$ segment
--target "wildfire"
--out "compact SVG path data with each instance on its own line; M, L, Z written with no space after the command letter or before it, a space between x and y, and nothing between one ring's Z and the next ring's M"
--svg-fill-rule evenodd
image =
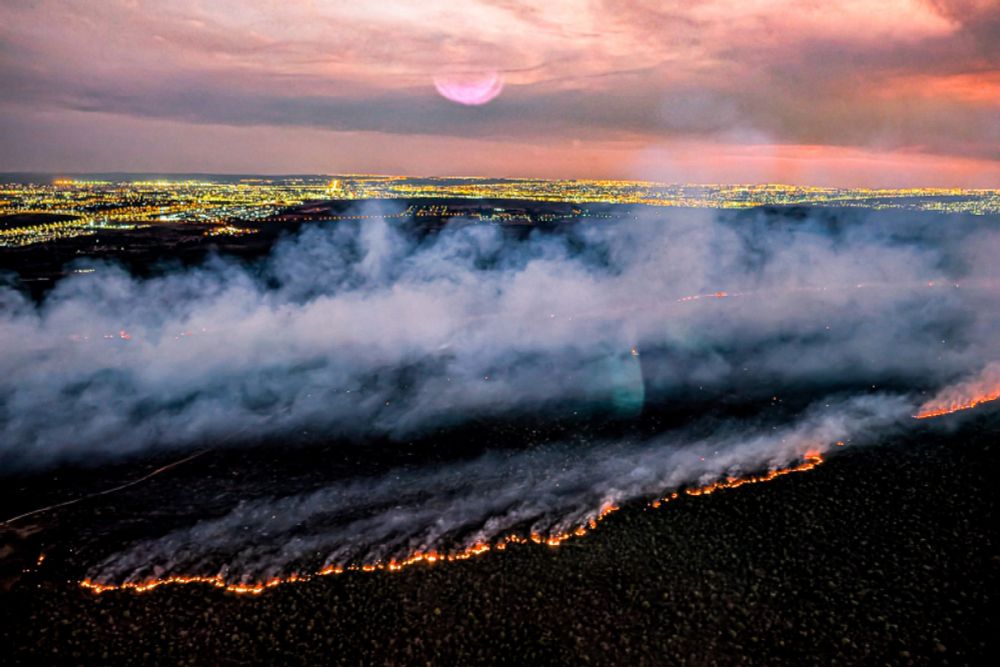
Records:
M940 416L974 408L982 404L1000 399L1000 388L989 393L969 399L964 402L956 402L950 403L942 407L934 407L932 403L925 404L921 409L914 417L918 419L924 419Z
M933 399L923 404L914 416L918 419L932 418L974 408L982 404L1000 399L1000 362L995 362L986 366L980 375L973 379L948 388L940 393Z
M228 582L220 576L174 576L137 582L125 582L118 584L103 584L87 578L80 582L80 586L97 594L110 591L127 590L139 593L150 591L165 585L206 584L235 594L248 595L259 595L267 590L286 583L306 581L316 577L342 574L346 572L395 572L420 564L433 565L439 562L453 562L471 559L492 551L503 551L511 544L525 545L529 544L544 545L554 548L573 538L583 537L597 528L600 522L621 508L617 504L606 503L584 523L570 530L546 535L534 532L526 536L511 533L492 543L480 541L455 552L418 551L405 558L373 563L344 565L327 565L314 574L294 574L284 577L277 577L261 582ZM685 489L684 493L691 496L707 495L719 490L737 488L744 485L766 482L788 474L812 470L825 461L819 452L808 452L802 463L789 467L774 469L762 474L728 478L701 487ZM678 498L681 493L673 492L668 496L652 501L649 506L657 509L664 503Z
M723 489L731 489L746 485L767 482L784 475L812 470L825 461L817 451L805 454L803 462L795 466L771 470L764 474L739 477L731 477L697 488L686 489L685 494L693 496L707 495ZM677 492L668 497L661 499L661 502L678 498Z

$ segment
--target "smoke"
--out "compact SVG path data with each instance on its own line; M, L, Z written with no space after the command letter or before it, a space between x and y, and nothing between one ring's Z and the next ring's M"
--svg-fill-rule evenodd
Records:
M495 544L510 534L560 535L596 519L600 508L654 496L687 483L707 483L720 477L782 467L799 459L804 452L821 453L835 442L853 439L874 428L884 432L908 417L908 405L898 397L878 396L851 399L809 412L794 423L775 430L738 433L735 428L721 429L705 440L689 441L677 435L641 440L591 441L584 437L504 455L493 451L470 461L395 470L377 477L347 480L305 493L243 501L226 514L137 544L93 567L92 579L101 583L138 582L175 575L219 576L225 581L250 583L326 567L386 562L419 553L462 549L478 543Z
M187 527L141 540L96 568L95 576L109 581L183 571L256 578L312 563L360 562L495 537L513 529L553 532L583 523L600 507L732 473L782 465L841 440L885 432L914 413L920 394L974 374L1000 355L996 340L999 233L982 223L931 215L827 212L784 214L637 209L632 221L594 220L547 230L454 223L436 233L378 219L307 227L277 244L265 259L249 264L216 256L200 267L163 271L143 280L110 263L63 280L38 304L10 288L0 290L0 470L37 469L69 462L97 463L154 452L278 440L340 442L434 438L440 429L486 419L510 421L603 415L626 422L639 417L655 425L663 409L675 416L661 427L593 434L586 427L556 442L533 442L530 433L517 436L525 447L348 478L307 492L247 490L242 502ZM771 417L726 412L726 408L761 404L788 406Z
M833 230L821 220L777 225L767 220L726 221L708 213L674 211L620 224L585 224L558 234L537 232L521 240L497 227L459 226L423 237L383 221L310 228L280 244L264 262L250 267L218 257L204 266L140 280L111 265L63 280L38 307L9 289L1 292L0 461L6 466L41 466L68 459L101 460L156 448L189 447L217 440L263 438L300 432L405 434L475 415L503 415L556 403L587 401L606 392L680 392L695 386L732 387L851 377L920 379L929 384L969 371L995 356L993 292L975 286L991 277L991 251L1000 248L1000 234L983 228L955 243L924 242L933 218L896 229L860 224ZM684 296L713 294L722 289L733 296L679 302ZM928 288L929 280L949 285L960 279L967 289Z

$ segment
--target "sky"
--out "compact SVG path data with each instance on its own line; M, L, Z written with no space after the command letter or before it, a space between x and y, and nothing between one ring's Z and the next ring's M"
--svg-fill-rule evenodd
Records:
M638 179L671 182L773 182L843 186L1000 187L1000 4L994 0L634 0L604 1L429 0L372 2L309 0L3 0L0 14L0 171L134 171L248 173L360 173Z

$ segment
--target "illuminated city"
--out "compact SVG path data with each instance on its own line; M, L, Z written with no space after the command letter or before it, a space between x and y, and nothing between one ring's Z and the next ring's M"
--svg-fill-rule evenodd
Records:
M8 183L0 186L0 246L18 246L95 233L103 229L129 229L166 223L209 225L205 235L239 235L253 232L252 223L280 214L288 208L313 201L335 200L352 201L427 199L491 199L577 203L582 206L579 216L588 217L585 204L624 204L666 207L741 209L763 206L812 206L910 210L989 215L1000 213L1000 189L978 190L919 188L886 190L825 188L781 185L672 185L627 181L616 181L459 178L418 178L364 175L279 178L264 177L205 180L108 181L81 179L54 178L48 183ZM465 216L461 209L449 214L447 202L435 211L426 204L409 209L408 215ZM514 221L501 211L494 222Z

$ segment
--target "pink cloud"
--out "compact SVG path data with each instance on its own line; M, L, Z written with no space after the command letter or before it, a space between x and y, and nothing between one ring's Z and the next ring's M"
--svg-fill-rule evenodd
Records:
M730 152L686 161L691 175L733 173L716 165L730 163L760 174L759 145L778 146L775 174L823 176L794 165L829 160L831 172L851 163L842 151L885 156L897 171L915 178L975 179L973 172L992 174L1000 156L1000 105L994 44L1000 43L998 12L979 0L857 0L804 4L790 0L736 0L599 2L490 0L369 3L249 2L41 0L0 5L0 84L8 94L0 105L0 123L19 126L19 133L4 132L0 169L22 169L19 156L84 154L88 131L65 138L69 146L40 146L58 131L48 119L69 111L81 126L103 127L111 116L132 120L146 133L133 147L123 146L123 161L142 162L145 145L156 145L179 124L188 129L170 150L189 155L186 170L204 168L203 144L224 145L228 128L291 136L391 136L396 144L430 145L419 157L371 140L353 159L390 170L537 172L540 153L566 177L633 168L662 145L726 146ZM239 171L267 171L271 165L296 161L294 142L257 162L236 162ZM471 139L519 148L502 156L471 160L465 149ZM473 115L435 102L435 92L461 104L487 104ZM443 74L451 72L497 72L496 76L472 81ZM823 146L824 152L791 158L794 146ZM589 153L556 154L581 138ZM875 180L875 170L854 162L857 173ZM46 168L74 169L69 157ZM981 165L967 173L962 164Z

